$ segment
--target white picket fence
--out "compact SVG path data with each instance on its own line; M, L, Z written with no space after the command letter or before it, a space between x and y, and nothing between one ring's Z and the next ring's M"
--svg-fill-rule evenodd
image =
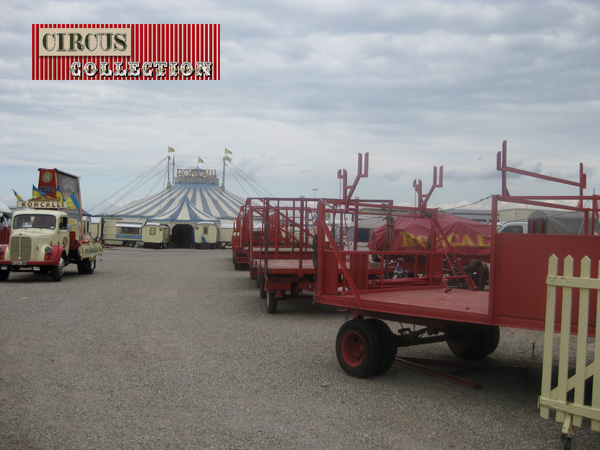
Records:
M590 260L587 256L580 260L580 277L573 277L573 259L569 256L563 260L563 275L558 276L558 259L554 254L550 257L547 281L547 294L541 394L538 401L541 417L549 419L551 410L556 410L556 421L563 423L562 434L568 437L572 435L574 426L581 427L583 418L591 419L591 430L600 431L600 348L595 337L588 336L590 317L590 307L596 306L595 328L597 336L600 323L600 272L596 278L592 278L590 272ZM560 323L560 333L558 337L558 376L553 380L554 353L557 290L562 288L562 299ZM573 321L576 325L576 335L571 337L572 316L574 297L577 293L575 301L579 304L577 321ZM586 381L593 376L592 383L591 402L585 394ZM569 377L570 350L574 347L574 373Z

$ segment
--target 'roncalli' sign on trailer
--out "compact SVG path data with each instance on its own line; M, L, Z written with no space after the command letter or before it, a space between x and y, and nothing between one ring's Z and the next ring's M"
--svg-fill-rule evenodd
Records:
M450 247L457 256L464 257L476 257L483 260L489 259L491 243L491 225L449 214L438 214L436 219L447 240L443 241L440 237L439 244L445 247ZM386 225L380 227L374 231L367 247L372 251L386 250L393 251L421 251L427 249L430 245L429 240L432 234L430 217L422 217L410 215L396 217L393 227L393 238L389 248L385 248L384 242L386 231Z
M187 24L183 25L163 24L159 25L141 24L97 25L32 24L32 80L220 80L220 24Z

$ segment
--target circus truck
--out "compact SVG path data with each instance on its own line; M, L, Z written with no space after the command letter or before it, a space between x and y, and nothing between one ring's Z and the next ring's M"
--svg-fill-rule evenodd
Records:
M9 243L0 245L0 281L7 281L11 272L30 271L37 274L49 274L53 281L61 281L67 265L72 263L77 264L79 274L92 274L96 267L97 257L102 255L103 247L101 242L95 240L85 233L79 183L79 178L56 169L39 169L39 185L33 189L33 197L28 200L19 200L13 218L12 227Z

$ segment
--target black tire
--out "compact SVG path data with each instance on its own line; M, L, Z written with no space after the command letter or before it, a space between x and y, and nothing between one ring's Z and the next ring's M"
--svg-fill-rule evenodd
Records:
M1 270L0 273L0 281L7 281L9 277L10 271L11 270Z
M478 359L489 355L497 348L500 338L500 334L499 327L486 325L468 325L456 330L452 331L447 343L451 351L458 357L469 359Z
M266 292L266 307L267 313L271 314L275 314L277 312L278 300L279 299L275 298L275 293L270 292Z
M373 375L379 368L381 363L382 345L378 332L373 324L364 320L357 319L353 319L343 324L338 332L336 340L336 353L339 364L346 373L354 377L361 378Z
M96 260L86 259L81 262L77 264L79 274L93 274L96 266Z
M366 322L372 325L377 330L381 343L381 357L378 365L373 374L374 376L382 374L389 370L395 360L397 353L397 348L396 339L394 334L386 323L379 319L366 319Z
M50 269L50 273L52 281L56 282L60 282L63 276L65 269L65 261L63 257L61 257L57 266L52 266Z

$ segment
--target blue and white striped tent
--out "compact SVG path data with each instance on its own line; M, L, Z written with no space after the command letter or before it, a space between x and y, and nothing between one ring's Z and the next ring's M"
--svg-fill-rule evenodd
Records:
M104 218L115 218L119 220L139 220L143 219L167 224L172 226L178 224L193 224L201 222L232 221L236 219L240 208L244 203L245 199L220 188L216 177L176 177L174 185L156 194L141 200L135 201L119 209L103 214Z
M208 214L207 214L195 207L189 199L186 196L182 201L176 203L169 209L158 215L152 217L151 220L158 222L185 223L213 222L220 220Z

